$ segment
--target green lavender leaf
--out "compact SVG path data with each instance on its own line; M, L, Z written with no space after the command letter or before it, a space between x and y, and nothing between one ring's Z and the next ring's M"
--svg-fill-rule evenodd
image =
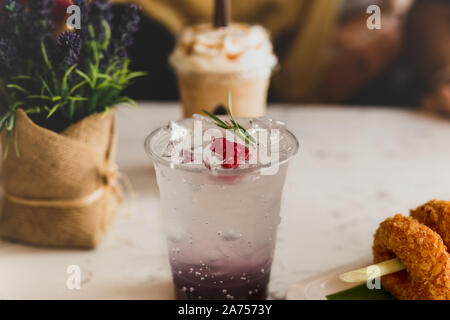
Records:
M69 94L72 94L77 90L86 84L89 83L87 80L85 80L81 82L76 85L70 89Z
M121 103L126 103L130 105L136 109L138 109L138 106L136 102L132 99L128 97L123 97L121 98L116 102Z
M47 91L51 98L52 96L53 98L53 94L51 90L50 89L50 88L45 80L41 77L40 77L42 84L42 88L41 92L43 93L43 91L47 90Z
M12 88L17 90L26 94L28 94L28 91L24 88L23 87L16 84L7 84L7 88Z
M51 70L53 69L48 57L46 49L43 41L41 41L41 49L44 60L49 69Z
M3 124L6 123L7 120L10 115L10 113L8 112L4 114L0 119L0 128L3 128Z
M93 81L88 75L81 71L82 70L77 69L76 72L79 75L83 78L84 78L86 82L90 85L91 88L94 88L94 84Z
M7 130L6 129L5 138L5 143L3 155L3 159L6 159L8 155L9 149L10 140L10 136L11 132Z
M52 99L53 98L48 96L42 95L29 95L25 98L28 99L38 99L47 100L51 101Z
M62 104L57 104L53 106L54 107L50 109L47 116L47 119L51 117L58 109L61 105Z
M88 98L83 97L79 96L74 96L76 97L68 97L67 99L70 101L88 101Z
M29 108L25 110L25 113L28 114L36 114L40 113L41 109L38 105L37 107Z
M14 125L14 138L13 136L14 142L14 147L17 158L21 157L20 156L19 148L18 143L17 127L18 126Z
M65 72L62 82L62 89L65 90L66 90L67 86L67 81L69 76L76 67L77 65L75 64L73 65Z
M202 109L203 114L204 113L215 121L215 124L221 128L232 131L235 135L239 137L247 143L252 143L256 144L256 140L249 134L247 130L238 123L235 118L232 109L232 98L231 89L228 92L228 113L230 117L230 121L224 121L219 118L213 114L204 109Z
M227 124L219 118L213 114L204 109L202 109L202 111L214 120L216 121L216 124L219 124L226 128L226 129L230 129L228 124Z

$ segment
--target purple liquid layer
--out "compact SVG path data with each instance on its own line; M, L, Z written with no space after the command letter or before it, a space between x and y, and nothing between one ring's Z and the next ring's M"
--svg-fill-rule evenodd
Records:
M176 263L172 263L173 278L175 289L176 298L183 300L196 300L200 299L209 300L262 300L267 298L267 286L269 282L271 262L256 267L254 266L234 268L229 268L209 266L204 264L196 265L192 265Z

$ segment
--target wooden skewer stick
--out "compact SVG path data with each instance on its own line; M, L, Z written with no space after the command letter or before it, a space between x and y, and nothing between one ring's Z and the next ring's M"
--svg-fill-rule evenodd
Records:
M352 283L361 282L365 282L372 279L397 272L405 269L405 266L396 258L376 264L368 266L360 269L351 271L340 275L339 278L342 281Z
M214 27L216 28L225 27L229 25L230 19L230 1L228 0L215 0L214 22Z

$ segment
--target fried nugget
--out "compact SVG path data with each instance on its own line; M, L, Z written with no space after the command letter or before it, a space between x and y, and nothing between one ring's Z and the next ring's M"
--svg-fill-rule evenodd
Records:
M406 270L398 272L382 277L382 286L396 298L406 300L450 300L450 256L446 248L440 235L411 217L404 217L401 215L397 215L393 218L389 218L381 223L375 234L373 248L374 263L382 262L397 257L405 265Z
M410 210L410 215L421 223L425 224L427 226L440 235L444 242L449 252L450 248L450 202L438 200L433 200L421 206L414 210Z

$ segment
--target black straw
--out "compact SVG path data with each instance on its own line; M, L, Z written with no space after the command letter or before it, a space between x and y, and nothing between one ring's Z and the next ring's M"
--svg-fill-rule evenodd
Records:
M215 28L225 27L229 25L230 17L230 1L228 0L215 0L215 1L214 24Z

